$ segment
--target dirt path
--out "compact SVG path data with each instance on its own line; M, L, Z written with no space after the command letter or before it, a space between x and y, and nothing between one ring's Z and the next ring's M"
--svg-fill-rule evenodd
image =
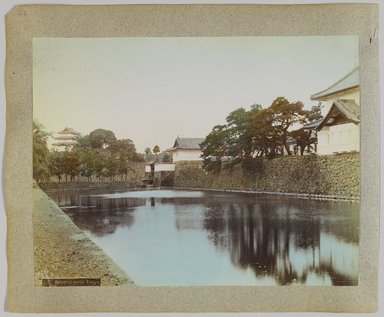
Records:
M90 240L70 219L40 188L36 187L33 191L34 231L34 248L35 270L35 279L36 285L42 285L42 279L77 278L96 278L101 280L101 286L128 285L133 283L122 269L121 269L106 255L104 251Z

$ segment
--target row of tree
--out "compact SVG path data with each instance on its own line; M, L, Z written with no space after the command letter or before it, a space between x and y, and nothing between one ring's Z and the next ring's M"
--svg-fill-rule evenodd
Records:
M129 139L117 139L115 135L112 131L101 129L94 130L90 134L83 136L79 136L75 145L67 147L64 151L48 150L47 142L49 135L39 123L35 121L33 124L33 178L39 182L47 182L51 176L56 176L59 181L63 179L73 181L76 176L86 177L91 181L93 176L100 180L104 178L114 179L117 175L122 179L127 180L128 176L135 173L134 168L135 162L140 162L144 161L143 155L137 153L134 143Z
M283 154L285 149L286 154L291 155L293 154L289 141L293 139L301 155L304 153L304 149L311 143L310 134L302 129L290 131L294 125L308 123L317 120L321 118L321 104L314 106L309 110L305 110L303 103L299 101L290 103L285 97L277 97L267 109L258 104L252 105L248 111L242 107L231 112L226 119L226 124L222 125L216 125L201 144L202 156L206 170L221 169L223 160L228 159L232 165L246 161L260 156L272 157Z

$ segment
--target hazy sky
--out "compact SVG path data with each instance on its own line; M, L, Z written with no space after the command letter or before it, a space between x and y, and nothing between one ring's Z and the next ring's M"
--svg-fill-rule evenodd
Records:
M228 113L240 106L247 108L256 102L267 108L276 97L283 96L292 101L301 100L308 108L318 103L310 100L310 95L326 88L351 70L358 62L358 38L350 36L328 37L241 37L191 38L88 38L35 38L33 44L33 97L34 117L50 132L57 132L66 127L74 128L85 135L97 128L112 130L118 138L129 138L133 140L139 152L143 152L145 147L158 144L162 150L171 147L177 135L188 137L205 137L215 124L223 124Z

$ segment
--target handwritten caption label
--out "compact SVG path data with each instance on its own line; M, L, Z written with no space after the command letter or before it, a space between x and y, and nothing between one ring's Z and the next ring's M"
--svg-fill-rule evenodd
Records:
M47 287L57 287L76 286L101 286L101 282L100 278L61 278L59 279L42 279L42 286Z

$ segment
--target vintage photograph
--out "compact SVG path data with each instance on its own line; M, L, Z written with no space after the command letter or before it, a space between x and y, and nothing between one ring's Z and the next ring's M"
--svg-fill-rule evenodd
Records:
M360 88L358 36L313 36L261 37L185 37L33 38L33 232L35 285L41 287L92 286L359 286L360 192Z

